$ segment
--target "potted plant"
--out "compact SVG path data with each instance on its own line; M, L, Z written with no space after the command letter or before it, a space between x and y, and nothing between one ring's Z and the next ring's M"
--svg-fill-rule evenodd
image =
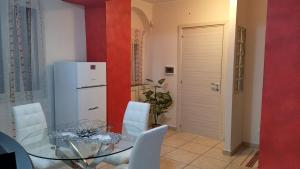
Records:
M154 121L152 125L154 127L161 125L158 122L159 116L167 112L168 108L172 105L172 98L169 91L164 91L163 86L165 82L165 79L161 79L157 81L157 83L150 79L146 79L150 86L148 87L144 87L143 90L143 94L145 97L145 98L144 102L146 102L150 104L151 106L150 112L153 116Z

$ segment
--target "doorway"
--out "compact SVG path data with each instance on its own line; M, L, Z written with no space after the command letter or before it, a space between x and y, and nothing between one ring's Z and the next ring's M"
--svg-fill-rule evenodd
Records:
M180 44L180 73L181 77L180 82L180 105L181 115L180 122L182 131L193 133L218 139L222 139L223 135L223 128L221 105L221 96L222 66L223 51L224 31L224 25L221 24L217 25L200 26L190 27L184 27L181 29Z

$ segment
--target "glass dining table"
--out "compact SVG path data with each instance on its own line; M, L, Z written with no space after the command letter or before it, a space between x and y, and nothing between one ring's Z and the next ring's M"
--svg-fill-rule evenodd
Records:
M104 122L84 120L78 122L61 125L54 130L46 128L31 133L23 138L20 143L30 156L48 160L60 160L72 168L87 169L93 169L107 157L116 154L123 152L132 148L136 140L136 136L126 133L128 132L116 133L111 131L111 127L108 127Z

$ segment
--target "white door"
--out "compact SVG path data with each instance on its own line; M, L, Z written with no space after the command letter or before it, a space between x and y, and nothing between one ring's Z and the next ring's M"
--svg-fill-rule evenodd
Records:
M216 25L214 26L208 26L188 28L183 28L182 44L181 51L182 51L181 66L181 78L182 82L181 91L181 129L184 131L190 132L214 138L218 138L222 137L222 118L220 109L221 103L220 101L221 97L221 82L222 66L223 44L224 25Z

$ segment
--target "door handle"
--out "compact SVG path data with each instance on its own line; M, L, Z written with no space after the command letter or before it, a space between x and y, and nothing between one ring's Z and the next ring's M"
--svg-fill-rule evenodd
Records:
M219 92L220 90L220 84L216 83L211 83L211 90Z
M211 83L211 85L215 86L219 86L219 84L217 83Z
M100 107L97 106L95 107L87 109L89 110L89 111L98 109Z

